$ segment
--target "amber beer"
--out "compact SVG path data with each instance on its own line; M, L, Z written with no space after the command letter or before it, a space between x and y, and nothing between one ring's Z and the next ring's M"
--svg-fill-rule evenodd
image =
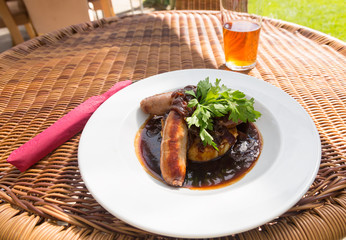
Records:
M231 69L236 70L243 70L251 68L256 65L256 59L259 39L260 31L260 25L257 23L245 20L237 20L230 22L226 22L223 26L224 47L226 62L226 66Z

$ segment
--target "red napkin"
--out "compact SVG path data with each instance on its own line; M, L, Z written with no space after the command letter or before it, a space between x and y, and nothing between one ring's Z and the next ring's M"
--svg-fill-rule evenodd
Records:
M97 108L106 100L111 96L123 88L131 84L131 80L119 82L102 95L90 97L90 98L72 110L71 111L45 130L12 152L8 158L7 161L16 167L22 172L26 170L31 166L41 159L82 130L90 117Z

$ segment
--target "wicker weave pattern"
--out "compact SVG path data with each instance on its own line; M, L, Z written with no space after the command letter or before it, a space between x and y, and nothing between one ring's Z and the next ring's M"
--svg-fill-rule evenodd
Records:
M220 0L176 0L176 9L179 10L219 10L220 8Z
M217 12L184 12L162 12L78 25L36 38L0 55L0 239L17 239L21 236L27 239L37 239L41 236L53 239L103 239L144 237L148 239L157 237L128 225L112 216L95 201L84 185L78 169L77 151L80 134L74 137L23 174L5 161L10 153L91 96L101 94L118 81L130 79L136 81L155 74L174 70L194 68L214 68L225 69L223 61L222 31ZM345 79L346 53L345 43L309 29L284 22L264 19L259 52L258 65L249 74L279 87L296 99L308 112L317 126L322 141L322 160L318 176L304 198L285 214L271 223L250 231L227 238L242 239L339 239L346 236L346 177L346 83Z

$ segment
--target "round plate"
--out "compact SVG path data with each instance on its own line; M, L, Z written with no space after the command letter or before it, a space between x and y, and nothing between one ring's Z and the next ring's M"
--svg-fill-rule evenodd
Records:
M78 158L81 174L90 193L105 209L118 218L138 228L158 234L175 237L199 238L216 237L239 233L259 226L279 216L290 208L302 197L314 180L319 167L321 156L321 149L319 135L313 122L307 113L296 101L283 91L265 82L247 75L222 70L200 69L169 72L153 76L133 84L118 92L101 105L89 120L82 134L79 145ZM140 111L139 104L142 99L152 95L177 89L191 84L195 85L207 77L213 82L217 78L221 78L221 84L244 92L247 96L255 98L255 109L261 112L262 116L256 123L263 137L263 147L262 152L256 164L250 172L237 182L224 188L204 191L170 187L152 177L146 172L136 156L134 143L137 132L148 116Z

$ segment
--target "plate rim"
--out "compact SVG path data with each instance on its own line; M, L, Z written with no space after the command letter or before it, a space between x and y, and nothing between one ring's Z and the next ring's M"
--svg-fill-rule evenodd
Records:
M252 229L248 228L236 231L237 232L227 231L223 232L200 235L196 234L192 234L168 232L165 231L163 232L158 229L154 228L150 228L147 224L139 224L135 221L132 221L123 216L117 214L111 209L109 209L109 206L104 206L102 199L93 193L94 191L90 189L89 180L86 180L87 178L83 165L80 152L85 141L85 137L90 127L90 123L102 110L104 105L112 99L117 98L117 94L111 97L111 98L101 105L99 109L95 111L95 112L86 125L82 133L79 145L78 152L78 163L80 167L80 172L83 180L85 184L89 191L98 203L102 206L113 215L127 223L134 226L153 233L169 236L176 237L187 237L191 238L208 237L218 237L225 236L231 234L235 234L244 231ZM243 78L249 78L254 80L252 81L260 81L266 84L267 87L277 90L282 94L286 95L287 98L294 101L297 107L306 114L315 131L314 133L318 138L318 142L319 144L315 146L317 150L317 154L316 158L320 158L318 162L317 159L313 173L310 177L309 184L304 184L306 185L296 197L296 201L291 203L289 207L284 211L280 213L280 215L286 211L296 203L306 192L309 188L313 182L317 174L319 168L321 156L321 143L319 138L319 134L315 125L311 117L301 105L293 98L288 94L279 88L274 86L269 83L251 76L233 72L223 70L211 69L189 69L185 70L180 70L162 73L157 75L153 75L127 87L121 91L131 91L131 86L141 85L145 85L145 81L159 79L162 77L172 74L176 74L178 72L183 74L187 72L192 73L195 71L200 72L208 72L212 71L225 73ZM273 217L268 217L266 221L267 222L273 219ZM254 227L259 226L257 223ZM259 224L261 225L266 222ZM125 90L129 88L130 90Z

